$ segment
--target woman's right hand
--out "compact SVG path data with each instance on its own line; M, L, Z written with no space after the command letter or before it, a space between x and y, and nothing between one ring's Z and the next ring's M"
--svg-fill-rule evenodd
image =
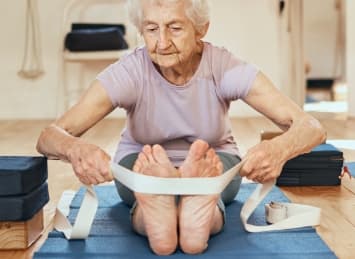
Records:
M67 157L71 164L76 175L81 182L86 185L103 183L108 181L112 181L113 177L110 171L109 163L111 159L107 153L97 146L92 144L87 143L81 139L76 139L72 144L68 150Z
M71 163L76 175L83 184L97 184L112 180L113 178L110 172L110 156L104 151L97 146L88 143L80 138L84 133L107 115L114 109L111 100L102 84L96 79L82 96L79 101L66 112L57 120L52 124L44 129L41 133L36 146L38 152L44 155L50 159L60 159Z

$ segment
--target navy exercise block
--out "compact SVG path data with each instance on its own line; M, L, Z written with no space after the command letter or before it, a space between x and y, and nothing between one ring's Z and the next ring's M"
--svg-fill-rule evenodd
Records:
M311 185L316 186L326 186L339 185L340 181L339 176L341 173L344 161L343 153L331 144L321 144L313 149L311 152L298 156L286 162L283 168L280 176L277 180L277 185L282 186L307 186Z
M37 157L27 156L0 156L0 196L18 195L22 195L27 194L42 185L46 180L48 175L47 162L47 158L38 156Z
M48 187L47 182L44 182L41 186L37 188L33 191L27 194L23 195L18 195L6 196L0 197L0 221L25 221L33 217L49 200Z
M284 168L289 169L318 168L316 169L322 168L326 169L331 168L337 168L342 167L344 159L342 151L341 151L332 145L328 144L322 144L315 147L311 152L300 155L290 160L285 164Z

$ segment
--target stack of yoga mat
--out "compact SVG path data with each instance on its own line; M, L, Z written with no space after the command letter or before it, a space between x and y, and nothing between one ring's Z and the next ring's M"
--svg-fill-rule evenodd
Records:
M46 181L48 173L47 168L47 159L43 157L4 156L0 158L0 249L23 249L28 247L40 236L43 230L43 206L49 201L48 186Z
M331 144L321 144L313 149L311 152L298 156L288 161L284 166L281 174L277 181L277 185L282 186L307 186L311 185L316 186L325 186L340 185L340 181L339 177L342 171L344 160L343 153Z

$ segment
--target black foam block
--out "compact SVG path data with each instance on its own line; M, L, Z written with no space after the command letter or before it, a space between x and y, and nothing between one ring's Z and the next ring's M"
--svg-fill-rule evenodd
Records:
M330 170L322 169L309 169L307 170L303 169L302 171L298 170L284 170L282 173L282 177L278 177L276 184L279 186L331 186L340 185L341 181L340 181L339 177L342 171L341 167L337 169L335 168Z
M19 195L23 195L28 193L35 189L41 185L46 181L48 175L47 158L38 156L37 157L27 156L0 156L0 196Z
M296 157L286 162L283 169L308 169L313 168L318 169L322 168L326 169L331 168L338 168L343 166L344 159L342 152L332 145L328 144L322 144L317 146L310 152Z
M119 29L122 33L122 35L125 35L126 33L126 26L123 24L102 23L72 23L71 28L72 31L83 30L88 29L92 30L110 28L115 28Z
M286 162L282 170L281 174L277 180L276 184L280 186L326 186L339 185L340 181L339 176L341 173L344 161L343 153L335 147L329 144L321 144L313 149L311 152L298 156Z
M74 30L70 32L66 35L65 42L65 46L68 50L73 51L97 51L114 50L118 50L127 49L128 45L124 38L121 30L116 27L107 28L91 29L86 29Z
M9 196L0 197L0 221L23 221L27 220L31 218L49 201L49 197L47 181L43 183L43 184L31 192L25 195Z

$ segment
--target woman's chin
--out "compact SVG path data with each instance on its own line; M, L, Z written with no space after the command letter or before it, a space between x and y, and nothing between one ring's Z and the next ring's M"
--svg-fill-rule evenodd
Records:
M176 66L179 65L179 62L176 57L177 56L169 58L168 57L164 58L157 59L153 60L156 66L163 68L171 68Z

